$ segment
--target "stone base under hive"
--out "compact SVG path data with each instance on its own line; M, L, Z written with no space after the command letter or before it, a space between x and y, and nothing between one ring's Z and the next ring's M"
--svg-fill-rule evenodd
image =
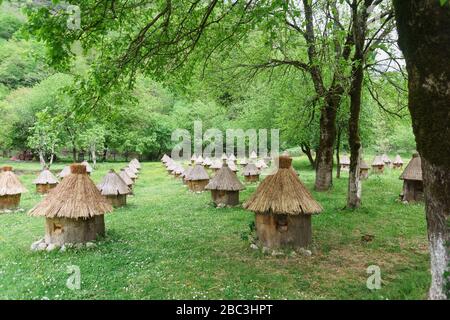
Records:
M209 179L205 180L188 180L188 182L187 183L190 190L190 191L195 192L200 192L204 191L206 186L209 182Z
M18 194L14 195L8 195L0 196L0 210L6 209L9 210L15 209L19 207L21 196L21 194Z
M112 206L117 207L121 207L126 205L126 203L127 195L112 195L110 196L105 196L106 199Z
M403 187L403 191L401 196L401 200L403 201L412 202L419 202L424 200L423 186L423 182L422 181L410 180L404 180Z
M377 174L383 174L384 170L384 166L372 166L372 173Z
M246 175L248 176L244 176L244 181L247 182L258 182L259 180L259 175Z
M104 214L87 219L54 218L46 218L46 229L45 242L48 244L53 244L62 245L66 243L83 243L95 240L99 236L105 236L105 231Z
M218 205L235 206L239 204L239 191L233 191L215 190L211 190L211 192L212 198L215 204Z
M37 184L36 187L36 192L41 194L45 194L49 192L49 191L57 186L57 184Z
M285 215L271 214L255 214L256 232L259 240L263 246L270 248L292 248L296 249L301 248L306 248L310 246L312 241L312 236L311 215Z

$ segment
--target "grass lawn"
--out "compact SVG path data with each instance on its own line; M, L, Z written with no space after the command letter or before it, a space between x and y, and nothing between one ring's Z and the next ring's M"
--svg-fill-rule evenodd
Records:
M425 299L430 281L425 218L423 204L406 205L396 201L403 185L398 171L389 170L382 176L372 176L363 184L363 208L354 211L344 210L347 186L347 173L340 179L335 179L333 190L325 193L312 192L324 208L323 213L313 217L313 230L314 252L311 257L286 255L273 257L251 249L245 236L254 217L253 213L237 208L216 209L212 206L209 193L192 194L177 180L167 175L161 163L142 163L142 173L135 187L135 196L129 199L129 205L105 216L107 236L99 241L96 248L70 249L65 252L32 252L29 245L44 236L44 219L31 217L24 213L0 214L0 299L261 299ZM42 199L34 190L34 174L28 173L19 177L29 191L22 198L21 207L28 210ZM368 265L377 265L381 268L382 288L371 292L366 286ZM308 189L313 190L314 174L304 157L293 161ZM66 288L67 269L71 265L80 266L82 283L80 291ZM124 163L100 163L91 178L97 183L110 167L119 169ZM39 163L13 163L14 168L24 170L39 170ZM241 201L248 198L257 186L249 186L241 195ZM375 236L372 242L361 242L361 235L370 234ZM63 165L57 164L51 169L60 169ZM10 162L0 160L0 166Z

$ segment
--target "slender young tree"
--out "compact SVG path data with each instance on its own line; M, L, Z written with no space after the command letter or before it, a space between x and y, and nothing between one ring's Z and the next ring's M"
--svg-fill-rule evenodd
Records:
M450 8L448 1L432 0L394 0L395 12L400 47L405 57L409 80L409 105L417 147L422 160L422 166L430 256L432 281L429 293L429 299L446 299L446 280L444 273L448 271L450 231L448 218L450 214L450 66Z

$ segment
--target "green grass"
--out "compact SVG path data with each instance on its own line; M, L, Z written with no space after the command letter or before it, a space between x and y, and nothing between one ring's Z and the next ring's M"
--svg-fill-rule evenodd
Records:
M268 298L277 299L424 299L430 282L424 210L423 205L404 205L396 200L403 184L398 178L399 172L391 170L381 176L371 176L363 185L363 208L353 211L344 209L347 189L347 173L340 179L335 179L333 190L325 193L312 192L325 209L323 213L313 217L314 253L312 257L296 256L275 257L250 249L249 244L243 237L254 218L252 213L239 208L216 209L211 204L209 193L192 194L178 181L167 175L161 163L143 163L143 172L135 188L135 196L129 199L129 205L106 216L107 237L99 241L97 249L71 249L65 252L31 252L30 244L44 236L44 220L17 213L0 215L0 299L250 299ZM19 177L30 191L22 197L21 207L28 210L43 198L34 193L33 174L24 174ZM366 288L366 268L373 264L381 267L382 289L373 291ZM312 190L315 174L308 166L306 159L295 159L294 165L308 188ZM68 265L78 265L81 270L81 289L72 291L66 287ZM110 167L119 169L124 163L100 164L91 177L97 183ZM20 170L39 170L39 163L13 163ZM241 200L247 199L256 187L248 186L241 196ZM363 234L371 234L376 237L369 243L360 242Z

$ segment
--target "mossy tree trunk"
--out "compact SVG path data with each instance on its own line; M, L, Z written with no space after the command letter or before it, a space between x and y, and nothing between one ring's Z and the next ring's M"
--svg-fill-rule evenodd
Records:
M409 105L417 147L422 159L422 165L425 199L425 205L431 265L432 282L429 293L429 299L447 299L447 293L445 288L446 282L444 272L448 270L449 258L449 252L448 243L450 239L448 219L450 212L450 81L450 4L441 5L439 0L394 0L395 12L399 37L399 45L405 57L408 74L409 100Z

